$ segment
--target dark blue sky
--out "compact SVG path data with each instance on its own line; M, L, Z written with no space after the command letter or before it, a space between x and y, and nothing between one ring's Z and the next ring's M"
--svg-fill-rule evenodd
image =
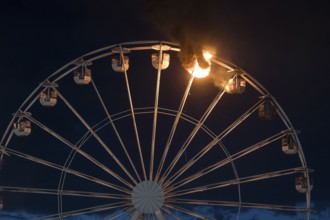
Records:
M190 34L194 40L208 41L217 48L218 55L235 63L251 74L275 96L291 120L295 128L301 131L300 138L309 167L316 170L312 175L314 182L312 197L316 209L325 210L330 205L329 175L328 163L330 152L328 137L330 120L329 85L328 55L330 47L330 20L326 1L319 0L311 1L230 1L183 1L179 3L172 1L161 1L157 6L147 0L139 2L135 1L79 1L29 1L3 1L0 11L0 25L1 29L0 40L1 87L0 104L0 133L3 133L11 118L11 113L16 111L20 104L38 83L54 71L69 61L87 52L111 44L129 41L146 40L173 40L175 36L172 31L175 26L184 27L184 32Z

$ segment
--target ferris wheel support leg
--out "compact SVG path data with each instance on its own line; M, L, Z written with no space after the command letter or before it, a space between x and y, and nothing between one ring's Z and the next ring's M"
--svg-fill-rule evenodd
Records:
M174 210L188 215L199 219L210 220L216 220L215 218L211 218L204 215L200 213L195 212L188 209L183 208L179 206L169 205L167 205L165 206Z
M139 220L142 215L140 211L137 210L136 209L130 217L129 220Z
M170 216L176 219L177 220L181 220L181 218L176 215L171 211L167 208L166 207L162 207L162 208L164 211L165 212Z
M134 209L130 208L122 208L124 209L120 209L116 211L110 215L109 215L105 217L101 219L103 220L113 220L117 219L122 216L126 216L130 214L129 213ZM123 218L124 217L120 218L123 219Z
M158 220L167 220L166 216L165 216L161 210L157 210L155 213L156 216Z

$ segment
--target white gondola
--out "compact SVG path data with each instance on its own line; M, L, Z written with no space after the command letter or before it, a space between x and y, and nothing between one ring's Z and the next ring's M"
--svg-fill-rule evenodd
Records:
M170 55L167 53L163 53L162 56L162 60L160 64L160 68L163 70L167 68L169 66L170 60ZM151 57L152 61L152 64L154 68L158 69L159 63L159 53L153 53Z
M114 71L119 72L124 72L128 70L129 68L129 58L128 56L124 56L124 57L123 61L122 58L118 59L114 58L112 58L112 67Z
M298 176L300 177L296 177L295 182L295 187L297 191L301 193L305 193L308 192L308 188L307 179L305 176ZM310 185L310 190L312 190L313 185Z
M1 194L0 196L0 210L4 209L3 208L3 200Z
M13 125L13 132L16 134L14 135L21 136L26 136L30 135L31 131L31 122L28 120L22 120L18 122L15 122Z
M271 120L275 117L276 113L276 108L272 102L269 98L266 98L264 102L259 106L258 111L259 118L265 120Z
M282 138L282 151L286 154L291 155L296 154L298 150L297 145L292 136L291 135L287 135L287 136Z
M84 66L82 66L80 70L77 69L74 73L74 80L76 84L81 85L86 85L90 83L92 79L91 71L88 67Z
M242 94L245 90L246 86L246 82L243 78L238 75L237 75L230 79L225 87L226 92L230 94Z
M57 95L56 91L52 90L49 87L46 92L41 92L39 96L39 100L42 106L48 107L52 107L56 105L57 101Z

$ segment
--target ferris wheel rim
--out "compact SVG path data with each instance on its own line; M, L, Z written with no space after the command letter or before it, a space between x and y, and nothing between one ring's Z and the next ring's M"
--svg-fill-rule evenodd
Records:
M115 114L112 118L114 122L122 119L131 116L130 109L127 109L122 111ZM173 109L162 108L160 107L158 111L159 114L169 116L176 117L177 111ZM136 108L135 114L139 115L142 114L153 114L153 106L149 107L144 107ZM179 118L194 125L197 125L198 120L184 113ZM64 167L69 168L75 157L78 151L72 150L65 163ZM110 123L106 117L94 126L97 127L96 132L100 129L102 129ZM62 192L65 182L65 177L67 173L63 169L61 176L61 178L58 185L59 185L58 190ZM215 140L216 135L204 124L201 129L208 135ZM220 142L218 144L225 155L229 158L230 154L226 147ZM236 179L239 179L238 173L235 164L233 160L231 163L232 169ZM242 203L240 188L240 183L237 184L238 190L238 204ZM79 142L82 140L87 141L89 137L85 137L89 134L89 130L77 141ZM62 201L62 194L58 194L59 201ZM238 217L240 212L241 207L239 204L238 209ZM85 143L81 143L78 148L82 147ZM62 202L60 202L60 206L62 210ZM99 123L106 123L100 126ZM70 157L71 154L73 154L71 158ZM62 180L62 176L64 176L63 178Z

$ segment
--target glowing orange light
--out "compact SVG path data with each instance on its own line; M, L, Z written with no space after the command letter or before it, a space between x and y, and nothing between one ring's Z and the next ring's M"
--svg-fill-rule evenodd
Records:
M211 66L210 66L206 68L201 68L196 60L194 67L193 68L188 70L188 72L194 76L194 77L199 78L203 78L209 75L210 70ZM213 55L206 51L203 54L203 55L207 62L211 65L211 61L210 61L213 56Z
M225 87L226 92L230 92L231 91L231 87L234 87L232 86L233 84L233 78L229 79L229 80Z
M210 62L210 59L214 56L212 54L207 51L206 50L203 54L204 58L209 62Z

